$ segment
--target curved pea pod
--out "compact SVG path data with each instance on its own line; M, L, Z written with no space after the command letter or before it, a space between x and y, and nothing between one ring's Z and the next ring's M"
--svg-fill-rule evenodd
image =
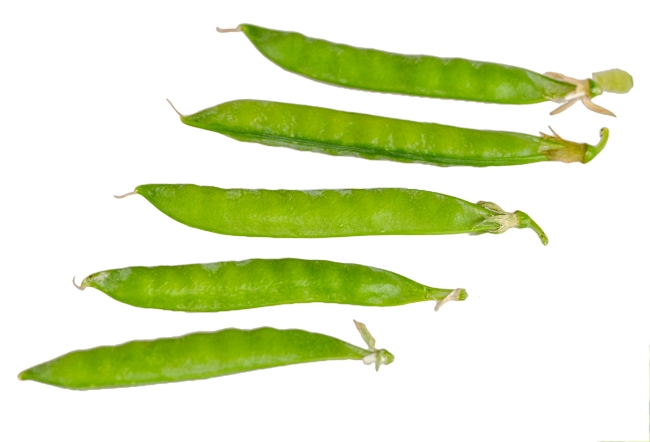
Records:
M596 146L565 140L556 134L536 136L511 132L468 129L432 123L424 123L294 104L253 100L237 100L224 103L187 116L179 113L182 122L190 126L220 133L240 141L252 142L338 156L351 156L377 160L384 160L445 166L493 166L516 165L550 161L587 163L597 156L606 145L609 133L606 128L601 129L599 142Z
M287 71L324 83L355 89L427 97L507 104L529 104L549 101L565 103L550 114L558 114L579 100L592 111L613 116L613 113L593 103L590 99L605 92L626 93L633 87L633 79L627 72L617 69L594 73L592 79L580 80L551 72L543 75L523 68L494 63L455 58L445 58L423 55L405 55L370 49L359 48L308 37L298 33L273 30L249 24L243 24L234 29L216 29L221 32L241 31L264 56Z
M520 211L508 213L495 204L488 202L471 203L454 197L427 191L397 188L322 190L274 190L228 189L187 184L150 184L138 186L134 191L118 198L138 193L168 216L188 226L216 233L239 236L291 238L313 238L382 235L427 235L469 233L476 235L486 233L500 234L511 228L532 228L537 234L544 245L549 240L540 227L526 214Z
M394 356L385 349L375 349L375 341L364 325L354 321L369 349L364 349L330 336L295 329L281 330L267 327L250 330L226 329L220 331L189 334L185 336L144 341L134 341L114 346L106 346L71 352L23 371L18 376L20 380L31 380L59 387L77 390L84 390L138 386L209 378L268 368L304 363L332 360L361 360L367 365L375 363L376 369L394 362Z
M451 300L465 300L468 293L463 289L442 289L425 286L395 273L373 267L320 260L289 259L255 259L238 262L223 262L172 266L132 267L102 271L86 277L78 288L92 287L123 303L139 307L191 312L214 312L245 309L285 304L319 302L347 304L366 306L394 306L423 301L436 301L436 311L444 303Z

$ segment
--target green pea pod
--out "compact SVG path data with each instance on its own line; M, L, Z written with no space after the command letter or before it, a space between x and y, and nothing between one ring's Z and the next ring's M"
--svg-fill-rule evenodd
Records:
M542 75L526 69L494 63L469 60L460 58L444 58L422 55L403 55L371 49L364 49L307 37L299 33L279 31L248 24L243 24L234 29L216 29L220 32L241 31L265 57L286 70L320 82L355 89L428 97L507 104L528 104L549 101L565 103L550 114L558 114L580 100L591 111L613 116L613 113L593 103L590 99L605 92L626 93L633 87L633 79L627 72L617 69L594 73L592 79L580 80L551 72Z
M224 103L188 116L179 113L182 123L207 130L217 132L240 141L251 142L340 156L351 156L369 159L428 164L442 166L493 166L516 165L548 161L588 163L605 148L609 133L606 128L601 129L601 141L595 146L568 141L555 134L538 137L519 133L468 129L431 123L423 123L302 105L254 100L238 100Z
M321 260L290 259L255 259L238 262L224 262L171 266L143 267L131 267L98 272L86 277L78 288L94 287L120 302L139 307L192 312L213 312L246 309L285 304L317 302L348 304L367 306L394 306L423 301L436 301L436 311L444 303L450 300L465 300L468 293L463 289L441 289L425 286L395 273L380 269L356 264L346 264Z
M386 350L375 348L373 339L364 325L355 321L358 329L370 349L364 349L326 335L294 329L282 330L267 327L250 330L226 329L220 331L189 334L185 336L144 341L134 341L115 346L106 346L83 350L74 351L21 372L18 377L22 380L31 380L68 389L83 390L138 386L209 378L268 368L304 363L331 360L361 360L367 365L375 363L376 369L394 362L394 356Z
M187 184L149 184L139 186L132 192L117 198L135 194L141 195L166 215L188 226L216 233L239 236L291 238L313 238L382 235L427 235L469 233L476 235L486 233L500 234L511 228L532 228L545 246L549 240L537 224L524 212L508 213L495 204L488 202L471 203L454 197L428 191L394 188L328 190L273 190L227 189Z

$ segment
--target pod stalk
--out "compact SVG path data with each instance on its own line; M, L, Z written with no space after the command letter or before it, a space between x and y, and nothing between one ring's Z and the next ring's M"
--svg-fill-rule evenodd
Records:
M181 114L175 107L172 102L168 99L165 100L170 104L174 111L178 114L181 119L185 117L185 115Z
M467 292L463 289L458 288L450 292L446 297L441 300L437 300L434 310L436 312L445 304L450 301L459 301L467 298ZM462 295L464 292L464 298Z
M548 245L548 237L541 228L530 216L523 212L519 211L514 211L519 221L519 225L516 227L520 229L525 228L529 228L533 230L537 234L543 245Z
M376 371L378 371L381 365L387 365L393 362L394 357L391 353L384 349L376 349L375 344L376 342L364 324L357 321L353 320L357 329L368 346L368 350L372 352L362 359L365 365L370 365L374 363Z
M617 117L614 113L603 107L592 102L591 99L596 96L601 95L604 91L618 93L627 93L633 86L632 78L627 72L617 69L613 69L608 71L593 73L593 79L587 79L581 80L566 76L562 74L553 72L546 72L545 75L551 78L571 84L575 86L575 90L558 100L552 100L563 104L551 112L550 115L556 115L564 111L580 100L585 107L594 112L610 116Z
M590 161L603 150L608 140L609 132L607 128L600 129L600 141L596 146L592 146L586 143L578 143L564 139L559 135L549 126L552 136L541 132L539 133L544 141L539 151L546 156L551 161L557 161L567 163L576 162L580 162L584 164Z
M530 216L523 212L517 211L511 213L505 211L496 204L491 202L479 201L477 204L493 213L495 215L488 216L481 222L475 226L473 235L478 235L486 233L497 234L503 233L511 228L531 228L537 234L543 245L548 245L548 238L541 228Z
M609 136L609 129L605 127L600 129L600 140L595 146L587 145L587 147L584 158L583 163L587 163L594 159L604 148L607 143Z

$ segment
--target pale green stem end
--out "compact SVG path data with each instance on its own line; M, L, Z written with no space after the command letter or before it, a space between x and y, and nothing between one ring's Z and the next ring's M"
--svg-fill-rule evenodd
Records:
M555 161L567 163L576 162L586 163L590 161L601 152L607 143L609 135L609 130L605 128L600 129L600 140L596 146L592 146L586 143L578 143L564 139L549 127L553 135L549 135L541 132L542 142L539 151L543 154L551 161ZM595 106L591 102L590 106Z
M377 350L375 346L375 340L370 333L364 324L354 320L355 325L366 343L370 352L371 352L362 359L365 365L375 364L376 371L378 371L381 365L386 365L391 364L394 360L394 355L385 349L381 349Z
M503 233L511 228L530 228L535 231L544 245L548 245L548 238L539 226L525 213L520 211L516 211L512 213L506 212L494 203L482 201L479 201L477 204L493 213L493 215L489 215L482 221L475 226L472 234L477 235L486 233L499 234Z
M600 140L597 145L594 146L588 145L585 153L583 163L587 163L594 159L604 148L607 143L609 136L609 128L601 128L600 133Z
M593 81L597 83L601 87L603 91L613 93L624 94L630 91L633 87L633 77L628 73L620 69L611 69L606 71L596 72L592 74Z
M519 211L515 211L515 215L516 215L519 221L517 228L530 228L537 234L543 245L548 245L548 237L541 228L530 216L523 212Z
M600 95L603 91L621 93L627 92L632 86L632 77L624 71L618 70L611 70L593 74L595 79L590 79L580 80L557 73L547 71L546 75L560 81L575 85L575 89L563 97L552 100L563 104L549 114L554 115L558 114L566 110L578 101L581 101L588 109L601 114L616 117L614 113L592 102L591 98Z
M467 293L465 289L457 288L452 291L447 295L443 298L437 300L434 310L437 311L445 304L450 301L459 301L463 300L467 298Z
M368 365L375 364L376 371L378 371L381 365L388 365L394 361L394 356L393 354L384 349L380 349L373 353L371 353L363 358L364 364Z

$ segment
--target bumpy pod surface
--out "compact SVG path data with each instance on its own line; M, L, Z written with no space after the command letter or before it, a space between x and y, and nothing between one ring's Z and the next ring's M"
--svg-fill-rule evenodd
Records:
M524 104L542 102L551 99L560 99L573 91L575 86L526 69L501 64L456 58L443 58L425 55L404 55L372 49L359 48L308 37L299 33L274 30L244 23L238 27L264 56L286 70L325 83L351 88L418 96L511 104Z
M349 304L368 306L392 306L432 300L440 303L450 296L458 300L466 300L467 294L465 290L440 289L426 286L392 272L372 267L355 264L346 264L321 260L290 259L255 259L238 262L223 262L174 266L132 267L97 272L84 279L80 288L93 287L122 302L139 307L194 312L212 312L254 308L284 304L318 302Z
M106 346L71 352L47 362L35 366L20 373L19 380L31 380L69 389L82 390L147 385L161 383L203 379L261 369L318 361L351 359L379 365L392 363L395 357L386 350L366 350L329 336L300 330L281 330L265 327L252 330L228 329L215 332L194 333L179 337L142 341L134 341L114 346ZM356 324L362 334L368 332L362 324Z
M406 55L356 47L308 37L298 33L273 30L249 24L243 24L234 29L216 29L221 32L241 31L266 58L286 70L320 82L355 89L418 96L506 104L528 104L546 101L552 101L564 104L552 112L552 115L562 112L579 100L590 110L603 114L615 116L612 112L591 102L592 98L605 92L626 93L634 86L632 76L623 70L615 69L594 73L591 79L580 80L553 72L548 72L544 75L522 68L495 63L455 58L446 58L424 55Z
M533 229L545 245L548 240L541 228L524 212L507 213L494 203L482 202L475 204L454 197L428 191L394 188L326 190L267 190L231 189L185 184L148 184L137 187L133 193L140 194L166 215L188 226L217 233L240 236L294 238L312 238L381 235L425 235L468 233L472 234L501 233L512 227Z
M535 136L511 132L468 129L431 123L424 123L302 105L254 100L238 100L221 104L187 116L180 115L183 123L195 127L220 133L240 141L251 142L340 156L354 156L368 159L430 164L441 166L492 166L515 165L547 161L576 162L588 163L605 147L609 130L601 129L601 141L595 146L567 141L555 135Z

